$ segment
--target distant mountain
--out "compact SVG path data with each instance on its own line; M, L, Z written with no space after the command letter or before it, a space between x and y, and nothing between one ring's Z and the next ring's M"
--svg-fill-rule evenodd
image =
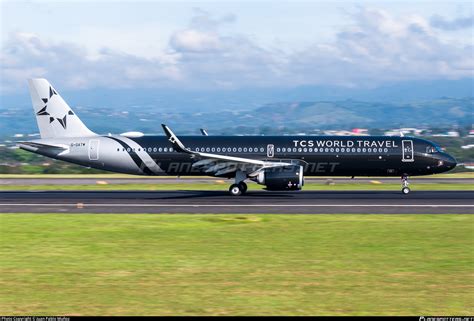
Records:
M284 124L292 126L300 126L309 125L316 128L327 128L378 127L410 126L414 127L421 126L448 126L456 124L461 125L468 125L473 123L474 103L474 98L453 99L449 98L440 98L440 99L420 101L408 103L365 102L349 100L343 101L279 103L269 104L257 109L256 113L264 120L264 124Z
M54 84L63 97L73 106L79 106L101 108L116 110L152 109L158 112L213 112L227 110L252 110L265 104L280 102L324 101L333 102L349 100L371 102L396 103L407 103L415 101L439 99L443 97L456 98L474 97L474 78L457 80L441 80L400 82L372 88L353 88L329 86L303 86L295 88L247 88L236 90L193 91L188 90L168 89L113 89L99 88L86 90L68 91L63 91L60 84ZM23 108L31 105L26 83L23 91L15 95L8 95L0 96L0 110L12 108Z
M75 113L93 130L102 134L132 131L141 131L147 134L162 134L160 123L167 123L179 134L199 134L199 127L207 128L211 134L264 134L311 132L321 129L349 129L358 127L377 128L412 127L450 127L456 125L464 126L473 124L474 98L441 98L430 100L422 100L408 103L398 102L376 102L351 100L331 101L282 102L265 104L251 110L230 109L198 112L184 111L157 111L153 106L132 106L128 108L74 106ZM0 136L11 136L15 134L30 134L38 132L35 117L30 106L0 110Z
M92 90L72 91L63 91L60 84L55 84L61 94L81 118L94 130L101 133L119 133L132 130L138 130L147 133L161 133L160 123L167 122L182 134L198 133L198 127L205 127L217 134L257 134L261 133L307 131L314 129L345 129L357 127L436 126L468 125L473 124L474 78L458 80L417 81L391 84L369 89L322 86L311 86L285 89L271 88L259 88L232 90L200 91L140 89L125 89L117 90L96 88ZM0 97L0 136L10 136L16 133L36 133L37 129L35 118L33 114L26 82L24 90L21 94ZM105 117L114 121L105 121Z

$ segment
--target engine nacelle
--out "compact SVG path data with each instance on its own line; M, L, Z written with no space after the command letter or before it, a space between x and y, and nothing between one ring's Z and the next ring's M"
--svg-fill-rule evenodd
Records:
M303 167L298 165L290 165L292 166L270 168L262 171L258 174L254 180L259 184L265 185L267 190L300 190L304 184Z

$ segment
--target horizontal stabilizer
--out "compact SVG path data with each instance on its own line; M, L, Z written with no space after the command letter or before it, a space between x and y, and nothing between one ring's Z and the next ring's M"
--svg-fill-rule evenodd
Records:
M18 142L17 145L22 149L33 152L43 151L47 151L51 153L51 152L59 154L69 151L69 147L68 145L60 144L53 144L55 145L33 142Z

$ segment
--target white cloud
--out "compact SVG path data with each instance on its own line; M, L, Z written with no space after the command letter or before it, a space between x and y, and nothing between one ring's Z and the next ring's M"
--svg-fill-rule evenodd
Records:
M2 76L0 89L3 93L17 90L25 86L27 78L36 77L45 77L53 80L64 88L123 87L134 87L167 86L172 81L180 80L179 71L174 69L172 59L162 61L158 59L148 59L106 49L101 50L98 54L89 55L88 51L81 47L71 43L47 43L33 34L17 33L11 35L9 40L2 49L1 58L2 62L1 69Z
M395 16L386 11L372 8L361 7L347 16L347 25L337 33L333 41L322 44L317 38L303 50L287 53L277 48L266 48L249 36L225 32L225 26L235 21L236 17L232 15L216 17L196 8L194 17L186 27L171 34L167 48L144 57L105 48L95 53L73 43L48 42L31 33L14 33L3 47L1 53L1 91L13 91L25 86L25 77L47 77L64 87L168 87L191 88L235 88L259 86L275 86L279 87L322 84L352 86L368 86L377 85L388 81L472 77L474 64L473 49L470 38L464 43L446 41L442 36L444 31L438 26L433 28L433 22L419 15Z
M385 11L371 8L360 8L357 12L351 15L352 23L344 30L338 33L336 39L333 43L323 45L317 44L306 50L300 51L294 55L290 73L296 75L299 83L333 83L347 85L372 85L387 81L397 81L421 79L454 78L473 76L474 59L470 45L462 47L441 41L438 33L432 29L428 21L420 16L394 17Z
M181 30L174 33L171 38L170 43L173 48L178 51L202 52L219 49L220 45L218 36L216 33L206 32L190 29Z

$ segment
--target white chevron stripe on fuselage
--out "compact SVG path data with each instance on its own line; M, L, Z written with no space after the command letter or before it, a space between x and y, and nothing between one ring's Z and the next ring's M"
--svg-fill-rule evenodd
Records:
M133 140L127 137L118 135L117 135L112 136L112 137L121 141L132 148L136 154L140 159L144 165L148 168L155 174L163 174L164 170L158 165L148 153L145 148ZM143 168L140 169L143 171Z

